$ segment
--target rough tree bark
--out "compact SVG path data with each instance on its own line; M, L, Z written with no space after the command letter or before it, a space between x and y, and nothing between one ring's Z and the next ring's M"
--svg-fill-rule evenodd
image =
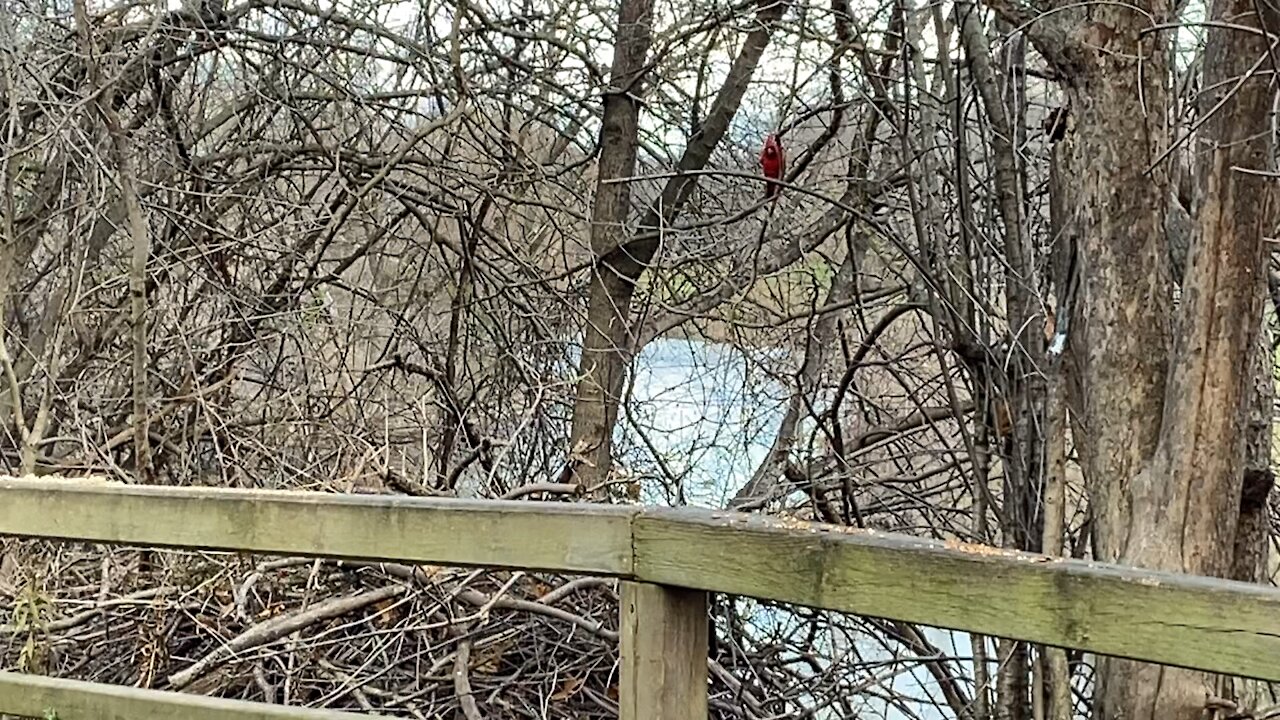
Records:
M1272 529L1268 501L1276 480L1271 468L1273 432L1272 414L1275 395L1275 362L1272 354L1271 329L1265 318L1252 357L1250 397L1248 408L1244 466L1240 506L1230 577L1243 582L1266 583L1269 577L1269 545ZM1231 698L1241 708L1256 710L1274 703L1271 684L1259 681L1236 678L1224 683L1217 695Z
M1275 181L1246 171L1267 169L1273 152L1269 114L1274 96L1271 75L1251 76L1269 52L1266 36L1214 25L1207 34L1200 113L1209 117L1202 132L1203 163L1197 196L1196 229L1187 260L1175 363L1171 364L1158 445L1152 463L1133 479L1128 490L1131 512L1123 528L1113 528L1113 546L1122 562L1195 574L1223 576L1231 575L1245 469L1246 409L1251 399L1254 374L1247 359L1255 353L1265 296L1263 235L1270 231ZM1099 697L1103 707L1130 717L1198 718L1205 693L1213 688L1211 679L1197 673L1113 660ZM1212 13L1214 21L1258 28L1279 26L1256 12L1267 5L1249 0L1216 0Z
M1248 411L1245 454L1239 518L1235 539L1231 578L1246 582L1265 582L1268 574L1268 541L1272 530L1268 510L1268 500L1275 482L1274 474L1271 468L1273 434L1272 418L1275 395L1275 380L1270 329L1265 320L1252 357L1252 381Z
M1071 364L1079 394L1079 435L1093 516L1095 556L1105 561L1219 577L1231 573L1244 466L1245 409L1252 379L1245 362L1256 342L1262 305L1263 236L1270 218L1274 181L1232 168L1264 169L1270 157L1271 135L1267 114L1274 96L1269 75L1243 80L1267 57L1266 35L1227 27L1261 27L1253 0L1217 0L1212 11L1217 24L1208 31L1201 113L1215 112L1198 134L1205 155L1176 335L1172 321L1172 274L1166 226L1172 189L1166 159L1171 134L1167 126L1169 51L1162 33L1150 30L1172 17L1172 6L1159 0L1131 4L1092 7L1069 23L1059 21L1037 31L1031 38L1064 79L1074 125L1063 170L1079 180L1075 216L1080 289L1071 339ZM1202 674L1112 659L1099 662L1095 717L1199 719L1210 683ZM995 0L991 4L1015 22L1029 19L1023 8Z
M1087 63L1067 90L1076 130L1065 165L1068 176L1080 178L1077 212L1078 315L1070 341L1080 372L1082 445L1095 521L1095 553L1109 562L1121 559L1121 541L1134 514L1148 511L1134 508L1128 487L1154 454L1158 440L1170 346L1171 277L1164 227L1168 179L1162 164L1145 174L1169 143L1164 111L1168 94L1163 79L1167 68L1165 43L1156 35L1139 38L1148 20L1127 9L1105 8L1079 31L1088 39Z

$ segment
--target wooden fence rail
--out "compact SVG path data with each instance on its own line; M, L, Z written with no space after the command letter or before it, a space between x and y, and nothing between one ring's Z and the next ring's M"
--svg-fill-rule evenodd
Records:
M0 535L115 544L554 571L622 578L620 716L625 720L706 718L706 591L722 592L1280 682L1280 590L1236 582L1157 572L816 524L722 512L541 502L508 502L126 485L87 480L0 478ZM0 674L0 712L29 713L33 706L17 688L32 686L60 705L58 720L113 717L266 718L358 717L259 705L252 711L226 701L150 691L126 691L22 675ZM133 709L185 702L182 711L94 711L113 704Z
M86 718L109 718L116 720L367 720L369 715L314 709L308 709L153 690L147 690L23 674L0 672L0 712L38 718L54 717L58 720L72 720Z

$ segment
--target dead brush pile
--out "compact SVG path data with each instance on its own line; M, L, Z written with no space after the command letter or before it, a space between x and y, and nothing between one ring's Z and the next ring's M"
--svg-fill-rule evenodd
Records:
M0 644L5 668L101 682L288 704L417 718L490 717L601 718L617 716L617 601L615 581L496 571L293 558L263 558L241 554L122 550L107 552L94 546L8 540L0 594Z
M297 558L274 558L232 553L108 549L93 545L7 539L0 542L0 658L4 669L91 681L285 704L416 718L617 718L618 712L618 590L616 580L533 573ZM716 639L710 663L712 718L808 717L795 703L811 704L824 695L845 704L858 674L840 671L816 650L773 642L745 651L747 624L740 618L725 624L734 640ZM816 628L824 614L814 613L804 622Z

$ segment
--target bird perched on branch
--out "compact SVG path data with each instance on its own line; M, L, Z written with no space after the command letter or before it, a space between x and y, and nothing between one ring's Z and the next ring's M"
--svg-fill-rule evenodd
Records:
M782 146L776 134L771 132L766 138L760 158L763 174L768 180L766 181L765 198L775 198L780 191L781 186L773 181L782 179L785 169L785 158Z

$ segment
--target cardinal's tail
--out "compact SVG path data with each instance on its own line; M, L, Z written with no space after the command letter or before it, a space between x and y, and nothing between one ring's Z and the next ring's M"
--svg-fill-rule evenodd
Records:
M771 199L776 197L780 193L781 186L774 181L770 180L766 180L765 197L767 199Z

